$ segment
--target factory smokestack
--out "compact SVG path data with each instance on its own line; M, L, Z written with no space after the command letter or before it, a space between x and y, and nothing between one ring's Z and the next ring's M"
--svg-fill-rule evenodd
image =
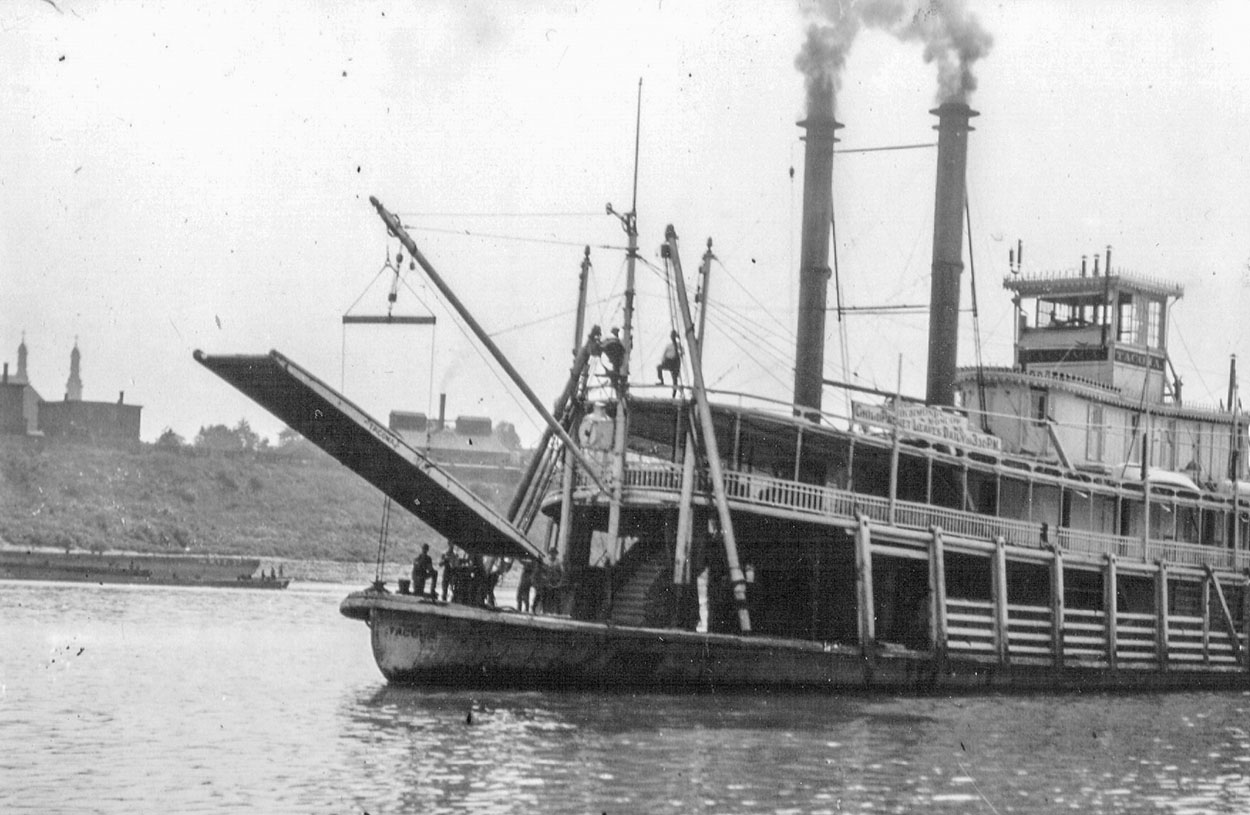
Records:
M802 225L794 396L797 414L802 415L806 409L818 415L821 408L823 384L823 367L827 287L831 272L829 265L829 246L832 221L832 172L834 144L838 141L834 133L843 126L835 120L830 109L809 110L809 117L797 123L806 130Z
M437 427L436 429L442 431L446 426L446 405L447 397L446 393L441 393L439 397L439 409Z
M936 182L926 402L932 405L953 405L957 350L964 212L966 189L967 134L971 131L969 119L980 114L961 102L948 102L931 111L940 120L935 127L939 133Z

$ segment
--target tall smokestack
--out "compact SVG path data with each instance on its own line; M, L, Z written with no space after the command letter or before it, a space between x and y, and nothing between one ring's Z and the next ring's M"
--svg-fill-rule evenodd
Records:
M829 265L829 243L832 220L832 172L834 144L838 141L834 133L844 126L837 122L831 113L819 112L798 123L806 132L799 294L794 395L796 410L801 416L803 408L820 412L823 384L823 366L827 286L831 273Z
M967 134L971 131L969 119L980 114L961 102L946 102L930 112L938 116L939 121L935 128L939 132L935 204L926 403L933 405L953 405L957 351L964 212L966 189Z
M441 393L439 399L439 409L437 429L442 430L446 428L445 417L446 403L447 397L446 393Z

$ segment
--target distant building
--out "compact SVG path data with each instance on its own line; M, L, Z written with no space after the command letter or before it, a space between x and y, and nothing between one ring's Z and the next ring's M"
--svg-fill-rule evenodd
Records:
M432 421L424 413L403 411L390 411L388 427L411 446L447 468L452 475L470 484L477 482L486 484L512 486L518 483L522 474L523 456L520 450L508 448L495 434L492 420L488 417L458 416L453 425L449 425L446 419L446 394L440 396L439 417Z
M93 441L139 441L140 435L142 406L124 403L124 392L120 393L117 402L83 401L82 396L81 355L76 342L70 356L70 371L63 402L44 401L30 384L27 369L28 351L24 335L18 350L17 374L10 376L8 363L4 363L0 389L0 433L74 438Z

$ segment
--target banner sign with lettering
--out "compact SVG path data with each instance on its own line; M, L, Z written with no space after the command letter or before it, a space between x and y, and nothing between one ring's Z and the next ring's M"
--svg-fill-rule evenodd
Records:
M896 410L889 406L881 406L859 402L852 402L852 412L854 420L887 426L896 426L904 436L910 433L944 439L963 446L997 451L1001 451L1001 441L998 437L975 430L970 426L966 417L925 405L903 404Z

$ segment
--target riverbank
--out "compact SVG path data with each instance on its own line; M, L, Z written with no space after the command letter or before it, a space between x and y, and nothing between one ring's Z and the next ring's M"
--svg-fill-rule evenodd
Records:
M144 443L117 449L49 439L0 436L0 539L13 547L102 552L181 553L261 557L265 569L281 566L295 580L300 573L350 575L348 582L359 583L361 564L367 564L370 580L378 544L383 498L374 488L324 454L284 455L279 451L234 454L210 453L186 447L168 449ZM423 542L441 547L440 538L406 512L391 513L389 541L393 561L410 561ZM306 563L345 564L342 570L326 566L304 567Z

